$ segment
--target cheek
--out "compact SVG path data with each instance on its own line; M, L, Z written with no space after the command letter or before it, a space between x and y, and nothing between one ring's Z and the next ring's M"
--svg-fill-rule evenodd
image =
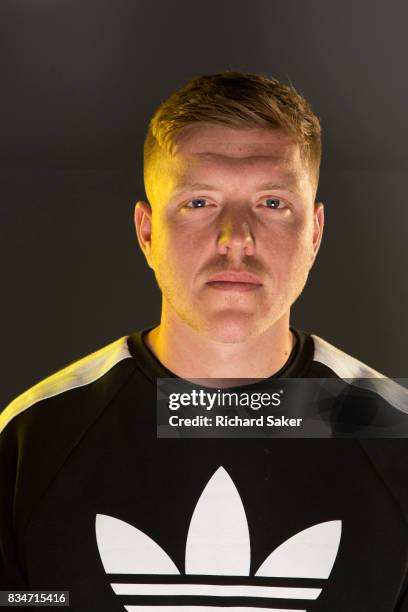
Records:
M179 231L181 229L168 227L166 229L155 233L152 239L152 259L155 271L164 281L171 282L176 282L176 279L184 279L184 284L188 284L188 280L201 261L204 250L204 242L197 233Z
M284 268L290 265L299 265L301 261L308 262L312 252L312 230L308 224L296 223L281 227L276 227L270 230L263 238L263 242L266 248L266 252L271 264L275 261L281 263Z

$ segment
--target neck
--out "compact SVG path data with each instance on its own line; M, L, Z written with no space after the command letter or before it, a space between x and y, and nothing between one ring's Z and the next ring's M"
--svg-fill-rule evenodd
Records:
M171 316L163 316L163 311L160 324L148 333L145 339L147 345L159 361L168 369L178 376L185 379L204 378L215 378L220 379L239 378L243 379L258 378L268 378L280 370L286 362L294 345L294 337L289 328L289 312L268 329L255 337L236 343L226 343L216 341L201 334L181 320L177 315Z

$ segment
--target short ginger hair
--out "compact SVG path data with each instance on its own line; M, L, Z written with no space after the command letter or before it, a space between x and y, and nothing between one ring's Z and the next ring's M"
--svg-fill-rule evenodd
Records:
M237 128L263 128L280 129L289 135L299 146L302 157L308 163L317 185L321 155L321 129L319 120L313 112L310 103L291 85L287 85L273 78L260 74L228 71L220 73L200 76L191 80L162 103L156 111L149 124L144 146L144 163L146 183L146 170L155 154L160 149L172 155L175 136L183 128L196 123L215 123Z

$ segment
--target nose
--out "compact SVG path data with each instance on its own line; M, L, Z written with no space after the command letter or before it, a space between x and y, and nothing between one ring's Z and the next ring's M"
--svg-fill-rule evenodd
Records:
M240 260L244 257L253 255L255 251L255 239L248 220L244 216L241 210L241 215L238 211L237 214L225 216L221 221L217 242L218 251L220 255L228 256L232 259Z

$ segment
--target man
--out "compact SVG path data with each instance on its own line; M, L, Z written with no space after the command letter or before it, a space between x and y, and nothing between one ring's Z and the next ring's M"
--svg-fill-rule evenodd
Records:
M315 203L320 161L320 125L307 102L292 88L257 74L227 73L196 78L162 104L151 121L145 144L145 184L148 201L136 204L135 221L139 243L163 293L162 314L159 326L121 339L57 373L16 399L2 414L1 475L3 498L1 505L2 589L70 590L70 606L77 611L218 610L301 610L333 612L407 611L407 553L405 440L307 439L261 438L162 439L156 436L156 381L160 378L179 380L214 379L220 388L225 380L263 379L248 386L252 391L276 379L331 377L352 390L353 417L362 427L377 420L374 399L397 416L404 401L402 390L392 383L386 384L377 372L322 340L290 327L290 308L302 290L319 249L323 228L323 204Z

